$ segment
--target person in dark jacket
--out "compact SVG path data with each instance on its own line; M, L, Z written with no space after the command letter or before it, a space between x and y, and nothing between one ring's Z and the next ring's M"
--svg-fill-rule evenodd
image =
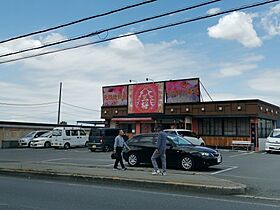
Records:
M116 158L113 170L119 170L118 168L118 164L119 162L122 168L122 170L125 170L128 169L124 166L123 161L122 152L124 145L128 150L129 148L125 141L124 140L123 136L124 134L123 130L120 130L118 136L116 136L114 144L114 153L117 153Z
M152 174L154 175L163 174L161 175L166 175L166 147L167 135L166 133L162 131L162 127L160 125L157 129L158 133L157 147L154 152L151 158L151 161L154 169L153 170ZM159 170L158 165L156 159L159 158L161 159L162 167L162 172Z

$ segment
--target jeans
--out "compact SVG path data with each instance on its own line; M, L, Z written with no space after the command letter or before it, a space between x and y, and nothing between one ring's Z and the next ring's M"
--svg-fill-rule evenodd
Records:
M166 172L166 156L165 151L160 153L158 150L155 150L151 158L151 161L155 171L159 170L158 169L158 165L156 159L160 157L162 165L162 172Z

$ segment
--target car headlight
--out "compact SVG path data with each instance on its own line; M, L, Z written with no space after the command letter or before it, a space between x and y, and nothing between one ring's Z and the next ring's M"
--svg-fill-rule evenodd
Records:
M211 154L206 152L200 152L201 155L204 156L208 157L212 155Z

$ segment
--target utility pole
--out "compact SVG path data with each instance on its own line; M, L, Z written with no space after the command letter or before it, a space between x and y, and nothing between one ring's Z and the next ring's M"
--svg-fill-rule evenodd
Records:
M61 100L62 86L62 82L60 82L59 98L58 110L58 113L57 124L61 123L60 122L60 114L61 104Z

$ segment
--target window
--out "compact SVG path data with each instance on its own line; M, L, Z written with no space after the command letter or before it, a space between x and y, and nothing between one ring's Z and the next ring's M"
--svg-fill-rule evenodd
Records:
M211 118L201 119L198 121L199 125L199 134L202 135L207 135L212 136L210 135L219 136L250 136L250 122L249 118Z
M65 132L66 136L70 136L70 130L65 130Z
M154 140L153 136L143 136L140 140L139 142L141 143L148 144L153 144L153 138Z
M236 136L236 122L234 118L230 118L228 119L224 119L224 135L227 136Z
M71 135L74 136L78 136L78 130L71 130Z
M275 130L271 133L270 137L275 138L280 138L280 131L279 130Z
M236 119L237 137L238 136L250 136L250 122L248 118L240 118Z
M87 133L83 130L80 130L80 134L81 136L85 136L86 134Z
M109 130L105 130L105 136L117 136L119 134L119 130L117 129L107 129Z
M260 138L264 138L268 137L269 134L274 127L274 121L270 120L263 119L259 119L258 128L258 137Z
M56 129L52 131L52 135L55 136L61 136L62 134L62 130L61 130Z

